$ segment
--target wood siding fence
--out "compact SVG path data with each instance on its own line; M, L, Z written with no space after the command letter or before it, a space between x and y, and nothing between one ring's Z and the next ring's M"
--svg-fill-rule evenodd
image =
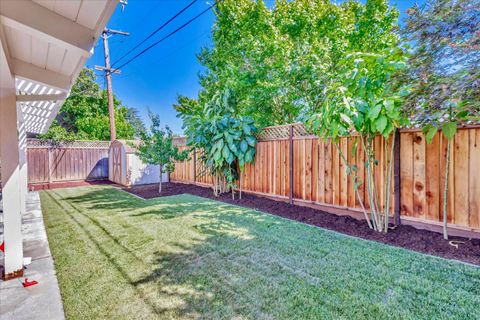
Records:
M109 142L105 141L76 141L56 146L34 139L30 139L27 146L28 184L44 184L57 182L108 179L108 154Z
M322 208L334 208L337 214L341 210L360 213L360 203L355 193L351 177L346 175L345 166L336 147L331 143L310 135L300 136L296 135L275 137L265 133L263 140L261 135L257 145L255 163L246 166L241 178L242 190L248 192L302 204L318 205ZM443 220L442 202L446 153L446 140L440 133L435 136L431 143L427 144L420 130L404 130L399 133L395 150L394 176L392 180L391 210L392 214L396 211L403 221L432 225L438 230ZM460 128L452 144L448 199L448 222L458 230L480 232L480 128ZM198 155L191 155L190 160L176 163L175 170L171 175L171 181L204 185L212 185L212 177L202 174L202 164L197 161ZM363 169L364 153L359 145L356 154L352 154L353 137L341 138L340 147L343 154L348 155L348 162L359 166L358 176L365 182L365 173ZM387 181L379 169L386 166L383 138L379 137L375 141L375 153L378 163L375 173L375 182L379 187ZM364 183L358 187L364 204L368 209L368 201ZM380 205L384 207L382 192L380 198ZM187 147L179 146L182 150Z

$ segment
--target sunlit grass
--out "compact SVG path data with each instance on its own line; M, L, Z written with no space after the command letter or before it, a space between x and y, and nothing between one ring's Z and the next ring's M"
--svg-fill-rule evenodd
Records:
M149 319L196 318L213 319L349 319L358 318L381 319L473 319L478 316L480 301L480 269L475 267L351 237L251 210L188 195L143 200L111 187L97 186L47 191L41 192L42 206L67 318L78 319Z

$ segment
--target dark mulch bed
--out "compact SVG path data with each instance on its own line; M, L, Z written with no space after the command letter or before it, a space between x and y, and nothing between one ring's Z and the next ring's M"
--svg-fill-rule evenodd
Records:
M186 193L254 209L275 215L328 229L361 238L375 241L449 259L454 259L480 265L480 240L453 237L449 240L458 240L466 243L459 244L458 250L443 239L443 235L432 231L417 229L410 226L403 225L385 234L376 232L368 228L366 222L347 216L339 216L311 208L298 206L281 201L277 201L266 198L244 193L241 200L233 200L230 194L225 194L215 198L211 189L197 186L177 183L165 183L161 196L168 196ZM147 185L123 189L129 192L148 199L160 196L158 192L158 185Z

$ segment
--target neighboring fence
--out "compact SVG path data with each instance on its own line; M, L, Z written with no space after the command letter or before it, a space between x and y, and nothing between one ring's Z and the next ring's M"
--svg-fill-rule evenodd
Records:
M336 148L331 142L323 141L307 133L302 125L291 125L265 128L259 136L255 164L246 166L242 176L242 190L285 200L300 204L312 204L325 207L359 212L360 206L355 194L351 178L345 174L345 167ZM427 144L421 132L416 130L405 130L400 132L395 153L393 191L391 209L405 221L418 222L426 222L431 225L440 225L442 220L442 201L446 152L446 140L438 133L431 143ZM463 230L473 230L480 231L480 128L461 128L458 132L452 145L449 187L448 218L449 223ZM175 170L171 175L172 181L205 185L212 185L212 178L199 173L203 172L197 156L192 155L189 161L176 164ZM358 175L365 182L363 168L364 156L361 147L357 148L356 154L352 156L353 137L341 139L340 146L342 153L347 154L349 163L356 163L359 169ZM375 177L377 186L384 184L386 180L378 168L386 165L383 138L378 137L375 142L375 155L379 162ZM367 207L366 194L363 183L360 187L360 195ZM382 203L383 195L379 195Z
M109 141L76 141L53 145L47 142L35 139L29 139L27 146L28 180L28 184L44 184L58 182L86 180L108 179L108 157Z

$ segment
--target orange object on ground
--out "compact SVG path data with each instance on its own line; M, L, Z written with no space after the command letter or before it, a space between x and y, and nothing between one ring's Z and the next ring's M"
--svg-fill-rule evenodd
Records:
M2 242L0 246L0 249L3 253L4 251L4 242Z

